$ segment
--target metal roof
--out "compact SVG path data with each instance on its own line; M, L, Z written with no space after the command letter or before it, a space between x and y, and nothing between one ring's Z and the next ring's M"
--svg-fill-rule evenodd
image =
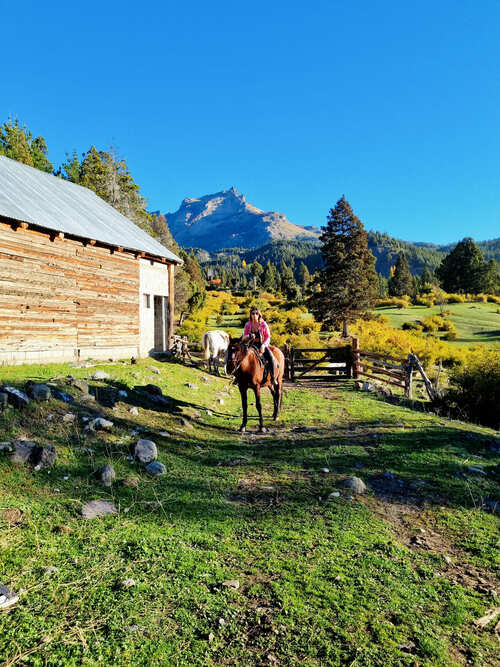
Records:
M158 256L177 263L182 263L181 259L99 197L93 191L3 156L0 156L0 215L19 221L33 224L44 228L117 246Z

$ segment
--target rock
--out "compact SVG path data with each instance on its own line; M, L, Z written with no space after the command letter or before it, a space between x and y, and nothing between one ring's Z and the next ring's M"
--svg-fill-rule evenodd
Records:
M207 416L212 416L213 414L211 410L207 409L206 412Z
M137 407L134 406L129 409L129 413L134 416L138 416L139 415L139 411Z
M4 585L0 585L0 610L6 610L11 608L15 606L19 600L19 597L6 586Z
M13 447L11 443L9 442L0 442L0 452L2 451L11 452L13 451Z
M92 420L87 424L86 429L93 432L102 430L107 431L112 431L114 423L101 417L99 417Z
M97 398L93 395L89 393L87 394L82 394L80 397L80 402L85 403L90 402L94 402L96 399Z
M222 398L218 398L217 401L218 404L220 405L224 405L224 399Z
M29 405L30 401L29 397L25 393L14 387L10 386L3 386L2 389L2 393L6 393L8 397L8 402L15 407L21 409L26 407Z
M114 504L110 502L101 500L93 500L84 504L81 511L83 517L87 519L93 519L97 518L101 516L110 515L114 515L118 512Z
M228 580L223 582L222 581L222 586L233 589L234 590L238 590L240 586L240 584L238 580Z
M4 392L0 392L0 412L4 411L8 406L8 394Z
M327 468L322 468L320 473L327 474L331 471Z
M340 497L340 492L336 491L333 492L328 495L328 499L332 499L335 498Z
M97 380L102 380L109 379L110 375L104 371L102 370L97 370L92 377L92 379Z
M99 477L102 484L107 487L111 487L113 482L116 478L116 474L114 468L111 464L107 464L100 470Z
M89 387L88 383L84 380L80 379L74 379L73 377L70 381L70 384L78 389L83 393L85 394L89 394Z
M165 474L166 472L166 467L161 463L157 461L154 461L146 465L145 469L151 474L155 476L159 476Z
M125 477L123 481L123 485L129 488L137 488L139 484L139 478L137 477L132 476L130 477Z
M154 384L146 384L143 389L149 394L155 396L162 396L163 394L162 389L158 386Z
M55 463L57 454L54 445L49 445L47 446L35 446L32 451L30 461L34 466L34 470L39 470L43 468L52 467Z
M76 415L73 413L66 413L62 418L63 423L73 423L75 420L76 419Z
M187 387L193 390L197 390L200 388L196 385L191 383L187 383Z
M9 459L14 463L27 463L30 459L34 448L38 445L34 442L22 440L16 440L12 442L13 453Z
M134 450L134 454L137 459L142 463L149 463L157 459L157 449L156 444L152 441L145 439L139 439L136 444Z
M354 477L349 477L344 480L343 486L351 490L353 494L364 494L366 491L366 486L364 482L360 478L353 476Z
M160 375L160 369L154 366L148 366L147 369L154 373L158 375Z
M51 565L51 566L46 567L44 571L46 575L56 574L59 572L59 568Z
M24 516L22 511L16 508L7 508L0 510L0 518L4 521L10 525L15 526L13 525L18 525L24 522Z
M136 585L136 584L135 580L131 578L128 578L121 582L124 589L125 588L130 588Z
M64 402L65 403L71 403L75 401L74 397L69 394L62 392L58 390L53 390L52 393L53 397Z

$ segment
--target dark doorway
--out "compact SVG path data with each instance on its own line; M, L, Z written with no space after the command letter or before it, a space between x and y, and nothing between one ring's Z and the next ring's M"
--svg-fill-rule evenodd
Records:
M154 295L154 347L155 351L165 351L167 346L167 327L166 299L165 297Z

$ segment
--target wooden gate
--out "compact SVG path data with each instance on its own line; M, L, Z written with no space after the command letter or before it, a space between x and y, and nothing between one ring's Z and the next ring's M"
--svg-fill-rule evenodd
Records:
M288 346L284 349L286 364L286 378L292 381L325 381L329 382L352 377L353 354L350 344L341 347L329 348L300 348Z

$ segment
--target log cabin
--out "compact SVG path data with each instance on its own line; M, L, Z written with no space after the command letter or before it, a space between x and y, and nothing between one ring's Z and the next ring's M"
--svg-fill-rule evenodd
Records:
M0 364L38 363L140 357L167 350L173 333L174 315L174 266L182 263L181 259L88 189L0 155Z

